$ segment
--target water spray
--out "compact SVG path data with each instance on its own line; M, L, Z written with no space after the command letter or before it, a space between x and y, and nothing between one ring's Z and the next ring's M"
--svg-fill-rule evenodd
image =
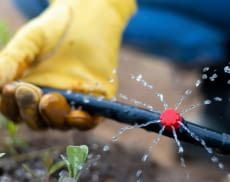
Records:
M217 152L230 155L230 134L222 133L209 129L187 121L179 115L180 114L173 109L166 109L163 113L154 112L121 103L95 97L88 95L77 93L68 92L65 90L54 89L48 88L42 88L44 93L57 92L63 95L71 104L75 103L76 108L77 107L81 106L82 109L90 113L103 116L117 121L123 123L131 125L143 125L142 129L143 128L149 131L157 133L161 131L162 127L171 128L175 128L178 136L178 139L184 142L194 144L201 145L201 143L191 136L184 128L186 128L194 134L199 138L205 141L207 145L217 151ZM164 135L173 138L173 133L170 129L166 129L163 134ZM160 122L153 123L145 126L144 124L150 121L156 121L160 119Z

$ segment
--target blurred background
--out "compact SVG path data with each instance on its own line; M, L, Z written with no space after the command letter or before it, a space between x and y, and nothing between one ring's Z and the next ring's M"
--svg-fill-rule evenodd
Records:
M225 104L210 106L210 108L200 107L186 114L186 119L193 122L223 131L223 127L229 133L228 101L229 86L227 82L229 77L224 71L224 67L228 64L228 39L230 16L224 9L230 7L229 3L221 5L223 9L216 8L216 3L210 3L210 9L188 0L186 5L181 0L174 4L166 1L144 1L139 1L140 8L128 26L124 34L123 45L120 53L118 74L120 85L117 97L119 101L133 105L132 102L122 99L119 95L124 94L131 98L150 104L156 109L163 110L162 104L157 97L153 96L153 92L147 89L131 78L131 75L142 75L144 80L153 85L159 92L163 93L168 104L173 107L179 100L186 89L193 89L193 93L184 102L180 108L184 109L201 102L205 99L216 96L224 97ZM224 161L225 169L221 170L212 161L204 149L190 145L185 146L185 158L186 166L185 170L180 164L175 141L162 136L160 143L152 149L150 161L143 163L141 159L156 134L147 132L140 129L132 130L122 135L118 141L114 143L110 140L123 125L111 120L107 120L92 131L86 132L73 131L63 132L55 131L35 132L22 125L17 128L17 136L21 141L9 141L10 128L1 127L0 151L8 153L0 162L0 177L6 177L10 181L32 181L22 166L25 163L38 173L44 174L42 164L43 152L47 153L57 159L68 144L87 144L94 155L100 155L101 159L96 166L85 174L82 181L103 181L107 182L120 181L135 181L136 170L143 169L143 181L184 181L188 178L192 181L225 181L229 165L229 157L220 155L220 160ZM34 5L23 5L23 1L0 0L0 21L7 26L7 36L12 37L19 28L47 6L44 2L33 9ZM198 79L202 80L204 66L209 68L208 77L212 77L216 72L218 77L214 84L203 79L203 83L198 89L194 85ZM110 151L104 153L102 149L105 144L110 144ZM217 114L212 114L214 109ZM210 117L213 121L208 122ZM218 119L219 124L215 123Z

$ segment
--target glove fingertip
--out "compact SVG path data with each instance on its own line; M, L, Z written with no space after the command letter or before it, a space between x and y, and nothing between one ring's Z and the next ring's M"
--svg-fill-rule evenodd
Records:
M58 93L50 93L42 96L42 97L39 104L39 109L40 113L43 118L47 123L50 127L58 129L64 129L68 127L68 126L65 121L65 118L70 111L71 109L69 105L64 97Z

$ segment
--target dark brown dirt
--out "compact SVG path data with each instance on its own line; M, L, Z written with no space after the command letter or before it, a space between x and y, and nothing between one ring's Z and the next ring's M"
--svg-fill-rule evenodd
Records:
M48 158L52 158L56 161L60 161L60 154L65 154L64 148L69 144L74 145L87 144L90 149L90 158L101 158L88 169L84 172L79 181L93 182L91 181L110 182L131 182L136 181L135 173L140 169L143 170L143 175L142 179L147 182L154 181L164 182L173 181L180 182L187 181L186 177L189 175L189 181L200 182L212 182L223 181L229 169L229 163L230 159L226 157L220 157L224 162L226 166L226 171L220 170L215 164L211 162L206 152L202 152L199 147L191 146L184 148L194 151L194 153L189 152L185 152L185 158L187 167L185 169L180 166L178 155L174 155L174 159L177 161L173 167L164 167L156 163L153 159L144 163L140 161L145 151L135 148L130 148L118 142L114 143L110 141L103 141L96 137L93 131L81 133L83 132L74 131L64 132L52 131L40 133L32 132L26 128L22 127L21 130L28 138L24 138L28 143L29 147L18 154L17 155L7 156L0 160L0 173L1 177L8 177L9 181L37 181L21 166L24 164L28 165L39 177L38 181L45 178L42 177L47 173L43 162L48 152ZM50 177L49 181L56 181L58 174L58 172ZM105 144L110 145L110 150L106 152L102 151ZM104 124L107 129L111 128L105 125L113 124L110 120ZM136 138L136 143L142 142ZM120 141L124 140L121 136Z

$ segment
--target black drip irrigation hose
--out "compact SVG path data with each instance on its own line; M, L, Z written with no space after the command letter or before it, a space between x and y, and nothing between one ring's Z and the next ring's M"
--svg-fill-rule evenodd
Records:
M75 103L76 107L81 106L83 110L90 112L90 113L100 115L117 121L123 123L131 125L142 124L146 123L150 121L159 120L160 118L160 113L156 112L152 112L144 109L139 108L121 103L95 97L88 95L77 93L71 93L64 90L55 89L49 88L42 88L44 93L57 92L63 95L68 101L68 102ZM187 121L183 119L183 124L193 133L199 138L205 141L206 145L210 147L220 153L230 155L230 135L225 133L221 133L198 125ZM176 130L179 140L189 143L194 144L201 145L201 142L196 140L182 127L181 127ZM157 123L142 127L148 131L155 132L158 133L162 127L161 123ZM163 135L173 138L172 131L165 130Z

